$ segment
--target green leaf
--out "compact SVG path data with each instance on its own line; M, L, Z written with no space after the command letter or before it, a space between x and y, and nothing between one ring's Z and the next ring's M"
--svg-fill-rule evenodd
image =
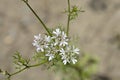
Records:
M20 53L18 52L16 52L13 57L13 61L14 59L13 63L14 63L16 67L14 68L18 69L21 69L28 66L28 65L30 61L30 59L24 59Z

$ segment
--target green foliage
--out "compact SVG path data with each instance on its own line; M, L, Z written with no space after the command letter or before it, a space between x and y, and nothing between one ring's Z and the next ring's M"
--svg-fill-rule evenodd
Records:
M25 68L25 67L29 66L30 59L26 59L22 57L22 55L18 52L16 52L13 56L13 63L15 64L15 68L20 70L21 69Z
M0 74L7 75L8 72L6 71L4 71L0 69Z
M94 73L96 72L97 64L97 59L96 58L91 56L87 54L84 54L83 57L82 56L78 64L76 65L78 66L82 69L81 70L80 74L82 79L85 80L89 80Z
M47 59L44 55L46 54L43 52L35 52L33 57L32 58L35 62L40 63L43 61L47 60Z
M54 71L59 72L59 74L61 74L60 78L62 79L60 80L91 80L91 78L93 75L93 73L94 75L97 69L97 64L98 62L96 58L94 57L89 56L91 55L85 54L84 54L77 63L78 64L72 65L74 64L69 64L66 66L62 65L64 64L59 63L53 67Z
M70 11L70 12L67 10L65 10L65 13L70 14L70 20L76 19L78 16L80 12L84 12L85 11L80 8L77 7L79 6L74 5L74 7L73 5Z
M79 9L76 5L74 6L73 6L70 12L70 20L77 19L75 18L79 16L77 15L81 12L84 12L80 10L82 9Z

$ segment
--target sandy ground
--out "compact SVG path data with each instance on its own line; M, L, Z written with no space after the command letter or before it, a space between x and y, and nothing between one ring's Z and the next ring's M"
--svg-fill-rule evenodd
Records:
M85 10L85 12L80 14L79 18L71 23L71 29L70 33L76 35L74 34L78 34L81 40L77 43L80 45L81 50L92 55L98 56L100 59L98 74L103 75L105 75L109 77L113 80L120 80L120 28L120 0L73 0L71 4L76 4L80 7ZM31 12L21 0L0 0L0 67L3 69L7 69L8 71L12 71L13 69L12 58L11 58L15 51L20 51L23 55L27 57L29 54L29 58L32 55L35 50L35 49L32 45L33 39L33 35L44 32L44 30L41 25L36 19ZM66 7L67 0L29 0L32 6L38 14L49 27L55 27L59 24L61 24L65 25L66 21L66 15L62 13L67 6ZM19 74L14 80L39 80L37 79L46 80L53 80L53 74L52 76L50 72L47 72L38 68L39 69L34 69L27 71L24 73ZM57 80L59 79L54 79Z

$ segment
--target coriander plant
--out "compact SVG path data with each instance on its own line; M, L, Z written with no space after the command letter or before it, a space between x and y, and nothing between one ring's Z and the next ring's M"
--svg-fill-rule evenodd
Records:
M0 69L0 73L2 74L6 77L5 80L11 80L11 76L12 77L22 72L27 69L31 69L30 68L44 65L48 67L45 68L48 68L57 72L59 73L57 74L62 74L60 78L62 79L60 80L90 80L92 75L95 71L96 63L96 59L90 56L89 56L81 51L75 44L72 37L70 35L69 37L70 22L76 18L78 17L79 12L84 12L83 10L79 9L76 5L72 6L71 5L70 0L67 0L67 3L68 7L65 11L65 12L67 15L67 21L66 28L62 29L61 27L58 27L54 29L49 29L39 16L36 13L30 5L29 2L29 0L21 0L25 3L42 25L46 32L45 34L39 34L34 36L34 39L32 44L36 49L35 53L32 58L28 59L23 58L20 52L16 52L13 56L13 62L15 65L15 72L9 72L5 70Z

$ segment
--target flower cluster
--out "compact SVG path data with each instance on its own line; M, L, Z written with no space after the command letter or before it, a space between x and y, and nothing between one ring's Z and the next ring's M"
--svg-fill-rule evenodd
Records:
M32 43L34 47L35 46L36 47L36 51L39 52L40 52L44 53L47 58L48 56L48 60L51 61L53 59L58 57L59 56L62 61L63 61L64 65L71 62L74 64L77 62L77 55L78 55L80 50L78 48L74 48L76 47L69 44L70 40L66 34L65 32L58 28L52 32L52 36L46 35L40 35L42 34L36 35L34 37L34 42Z

